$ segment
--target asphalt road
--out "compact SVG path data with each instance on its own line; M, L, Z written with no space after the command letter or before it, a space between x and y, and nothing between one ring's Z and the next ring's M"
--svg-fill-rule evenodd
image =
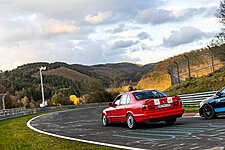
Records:
M31 126L35 128L46 132L69 137L93 141L99 142L119 145L137 148L150 149L154 150L175 149L189 149L193 150L198 149L212 149L225 150L225 117L221 117L217 119L210 120L206 120L202 118L197 117L181 118L177 119L176 125L169 126L162 122L151 123L150 125L144 124L139 124L138 128L133 130L129 130L126 124L113 124L107 127L102 126L101 119L101 111L105 108L101 107L96 108L80 109L66 111L47 114L37 118L31 121Z

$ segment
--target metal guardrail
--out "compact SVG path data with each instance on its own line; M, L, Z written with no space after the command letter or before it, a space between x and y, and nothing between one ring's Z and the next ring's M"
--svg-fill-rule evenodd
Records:
M0 110L0 120L21 116L38 113L45 112L53 111L57 110L70 109L83 107L92 106L97 106L106 105L109 103L105 102L101 102L99 103L95 103L76 105L59 106L53 107L48 107L32 109L27 110L24 108L18 108L10 109ZM207 92L190 94L182 95L177 95L181 98L183 105L199 105L199 103L203 100L212 96L216 94L217 91L210 91L212 92Z
M210 92L197 93L191 94L181 95L177 95L181 98L183 105L199 105L199 103L203 100L208 98L216 94L217 91L212 91Z
M40 108L30 109L20 108L16 108L10 109L0 110L0 120L11 118L23 116L33 114L47 112L59 110L71 109L84 107L97 106L103 106L108 104L108 102L101 102L97 103L90 103L86 104L72 105L58 106L48 107Z

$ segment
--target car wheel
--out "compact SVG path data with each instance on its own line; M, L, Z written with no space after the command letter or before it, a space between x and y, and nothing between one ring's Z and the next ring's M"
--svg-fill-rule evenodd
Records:
M102 122L103 126L108 126L109 122L108 124L108 120L105 114L103 114L102 118Z
M215 113L214 109L211 105L207 104L208 105L204 105L203 108L203 115L205 118L206 119L210 119L215 118Z
M127 124L129 128L130 129L134 129L136 124L136 122L132 114L128 114L127 117Z
M172 119L170 119L165 121L167 125L172 125L176 122L176 118Z

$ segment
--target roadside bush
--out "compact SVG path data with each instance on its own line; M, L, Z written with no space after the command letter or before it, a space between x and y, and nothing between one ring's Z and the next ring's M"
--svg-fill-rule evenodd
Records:
M86 103L103 102L109 102L113 101L113 100L116 94L117 95L119 94L115 92L110 92L106 91L106 90L103 86L100 80L94 79L89 79L88 81L87 79L86 85L86 89L84 94L82 98L82 99L86 101Z

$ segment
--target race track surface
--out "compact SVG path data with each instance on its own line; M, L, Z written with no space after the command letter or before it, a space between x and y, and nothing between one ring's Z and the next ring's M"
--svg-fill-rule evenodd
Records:
M169 126L162 122L151 123L150 125L144 124L139 124L137 129L132 130L128 129L127 124L113 124L107 127L102 126L101 119L101 112L105 107L96 107L98 108L78 109L72 110L52 113L40 116L32 120L30 124L32 127L42 131L68 137L79 139L104 143L119 145L133 148L150 149L154 150L177 149L175 150L184 149L190 149L194 150L196 149L200 150L205 149L213 149L224 150L225 144L225 117L221 117L216 119L210 120L206 120L202 118L196 117L191 117L179 118L175 124L176 125Z

